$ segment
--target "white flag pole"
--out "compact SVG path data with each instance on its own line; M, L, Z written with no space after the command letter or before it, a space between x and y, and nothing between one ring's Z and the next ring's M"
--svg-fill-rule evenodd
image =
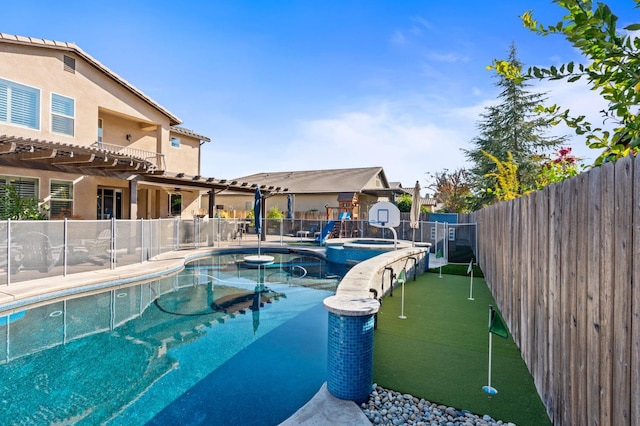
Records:
M468 300L474 301L473 294L473 266L472 268L473 259L472 259L469 266L470 276L470 292Z
M492 366L492 334L490 330L489 331L489 349L488 353L489 357L488 364L488 385L483 387L482 390L491 395L495 395L499 392L491 386ZM492 306L490 306L489 311L489 328L491 327Z
M402 288L401 307L401 314L399 317L400 319L404 319L408 318L404 315L404 279L402 282Z

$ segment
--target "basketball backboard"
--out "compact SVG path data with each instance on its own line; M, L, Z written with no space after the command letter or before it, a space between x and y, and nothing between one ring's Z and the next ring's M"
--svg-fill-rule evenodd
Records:
M391 202L383 201L373 205L369 211L369 223L371 226L383 228L390 228L400 226L400 212L397 206Z

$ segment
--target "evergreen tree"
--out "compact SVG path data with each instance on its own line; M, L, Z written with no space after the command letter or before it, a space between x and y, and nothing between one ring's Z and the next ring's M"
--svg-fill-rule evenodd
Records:
M541 166L541 155L565 142L567 137L546 137L546 132L552 125L549 115L540 115L536 110L546 99L545 93L535 93L527 90L529 85L524 82L498 75L499 80L496 85L502 90L498 96L499 103L486 108L477 124L479 134L471 142L474 147L463 151L474 166L470 168L473 192L478 196L476 209L495 201L495 193L485 191L495 187L497 171L496 162L482 152L486 152L501 162L509 161L508 153L511 153L513 163L517 166L517 179L520 183L522 192L535 187L535 178ZM515 45L511 44L507 62L516 69L521 69L522 65L518 59Z

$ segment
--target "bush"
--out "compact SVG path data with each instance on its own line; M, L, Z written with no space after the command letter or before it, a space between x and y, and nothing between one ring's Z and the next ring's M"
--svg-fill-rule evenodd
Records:
M284 218L284 212L281 212L276 206L272 206L269 210L266 215L267 220L268 219L280 219Z
M6 185L4 190L0 195L0 220L46 220L49 207L47 204L43 204L38 200L34 198L21 198L15 186L11 185Z

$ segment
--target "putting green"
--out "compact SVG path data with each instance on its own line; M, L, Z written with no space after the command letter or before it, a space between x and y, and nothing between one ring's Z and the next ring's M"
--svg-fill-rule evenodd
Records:
M550 421L535 388L533 380L512 338L506 339L493 335L492 378L491 385L499 391L496 395L489 395L481 389L488 383L488 328L489 304L497 308L484 279L473 278L473 301L469 300L470 277L424 273L414 281L410 276L404 291L404 319L400 319L402 296L401 287L396 287L392 297L387 296L383 299L374 336L374 382L383 387L482 415L487 414L497 420L509 421L519 425L551 425Z

